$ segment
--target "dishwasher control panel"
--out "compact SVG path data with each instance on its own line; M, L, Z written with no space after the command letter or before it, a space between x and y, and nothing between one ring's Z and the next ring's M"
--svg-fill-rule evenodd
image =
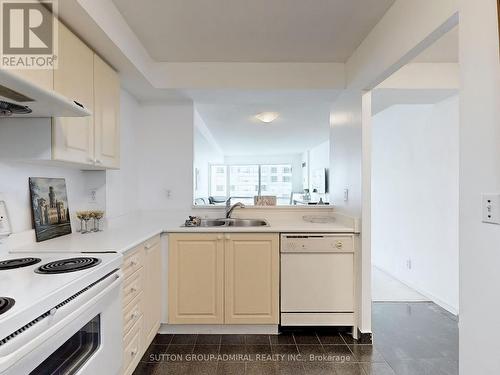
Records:
M309 252L313 253L330 252L354 252L354 240L352 235L340 234L339 235L333 234L281 234L281 253L302 253Z

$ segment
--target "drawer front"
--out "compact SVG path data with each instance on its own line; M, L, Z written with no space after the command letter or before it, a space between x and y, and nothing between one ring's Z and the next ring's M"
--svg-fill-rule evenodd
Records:
M125 280L123 290L123 305L126 306L136 297L142 292L143 288L143 268L141 268L138 270L128 278Z
M158 235L151 238L143 243L142 246L147 250L151 248L160 243L160 235Z
M141 309L141 303L143 294L142 292L132 300L129 304L124 307L123 312L123 322L124 328L123 330L125 336L138 320L142 317L143 313Z
M127 278L143 266L144 262L144 255L143 246L137 247L125 256L123 266L122 268L124 273L124 277Z
M127 375L132 374L141 357L141 347L142 325L142 316L136 323L133 327L131 331L125 336L123 345L124 349L123 356L123 374Z

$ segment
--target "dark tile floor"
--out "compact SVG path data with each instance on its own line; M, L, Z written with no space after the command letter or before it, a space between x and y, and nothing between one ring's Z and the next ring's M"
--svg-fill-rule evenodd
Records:
M458 329L456 319L432 303L374 303L373 308L374 345L359 344L344 332L322 329L285 331L278 335L158 335L143 357L133 375L162 375L166 374L185 375L210 375L214 374L243 375L327 374L342 375L458 375Z

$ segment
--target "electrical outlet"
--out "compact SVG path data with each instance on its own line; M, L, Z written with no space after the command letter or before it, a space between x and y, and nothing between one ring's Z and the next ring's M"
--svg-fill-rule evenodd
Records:
M412 269L412 262L411 258L408 258L406 262L407 269L410 270Z
M7 236L11 234L11 229L9 219L8 217L6 205L4 201L0 201L0 236Z
M88 190L88 199L89 199L88 203L93 204L95 204L97 201L97 190L96 188L92 188Z
M500 224L500 194L484 194L482 197L482 221L485 223Z
M172 197L172 191L169 189L165 189L165 195L167 199L171 199Z

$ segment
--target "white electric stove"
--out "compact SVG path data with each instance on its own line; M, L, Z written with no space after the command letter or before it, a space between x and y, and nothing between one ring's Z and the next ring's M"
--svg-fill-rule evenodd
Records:
M121 293L122 275L120 270L122 255L115 253L49 253L0 253L0 375L35 374L116 374L120 371L122 359L122 334Z

